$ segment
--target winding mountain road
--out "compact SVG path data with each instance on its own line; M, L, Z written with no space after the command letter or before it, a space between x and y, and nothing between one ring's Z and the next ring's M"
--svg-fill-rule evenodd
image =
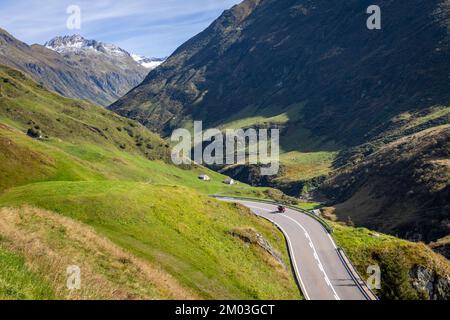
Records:
M309 216L290 209L283 213L276 213L277 209L276 205L229 198L219 198L219 200L230 202L239 203L249 208L256 214L276 224L283 232L288 242L291 259L296 276L304 296L309 300L367 300L366 296L356 282L346 267L331 236L320 222Z

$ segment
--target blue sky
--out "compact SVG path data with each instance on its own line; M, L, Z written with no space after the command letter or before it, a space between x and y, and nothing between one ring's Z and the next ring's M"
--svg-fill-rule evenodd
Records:
M157 57L163 57L169 55L181 44L204 29L225 10L242 1L240 0L100 0L0 0L0 27L5 29L19 39L29 44L38 43L42 44L54 37L60 35L80 34L87 38L116 44L133 53ZM81 10L81 30L70 30L65 26L69 15L65 12L70 5L78 5Z

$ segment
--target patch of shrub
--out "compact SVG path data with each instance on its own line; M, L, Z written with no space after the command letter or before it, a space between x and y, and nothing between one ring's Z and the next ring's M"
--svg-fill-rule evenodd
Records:
M132 139L134 137L134 133L132 129L128 127L124 127L124 129L128 134Z
M27 132L27 135L32 138L36 139L41 137L42 136L42 132L38 129L37 130L34 126L34 128L29 128Z

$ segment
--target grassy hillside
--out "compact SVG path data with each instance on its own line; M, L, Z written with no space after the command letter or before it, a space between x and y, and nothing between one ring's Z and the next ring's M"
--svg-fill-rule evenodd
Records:
M67 99L50 92L46 90L19 71L0 65L0 120L5 123L24 131L31 129L41 133L43 138L52 142L51 138L56 138L68 143L83 143L100 144L105 148L117 147L135 153L139 153L155 159L168 159L167 145L157 136L151 133L135 122L121 117L102 108L86 102Z
M0 259L1 263L0 272L0 300L13 299L21 299L25 300L40 299L51 299L54 297L54 293L48 282L46 282L43 276L32 271L26 264L24 258L20 255L7 250L0 246Z
M272 298L281 299L298 297L298 291L290 275L289 261L285 248L284 238L271 224L250 214L245 210L230 204L220 203L187 188L127 182L106 182L53 182L33 184L8 190L0 198L0 206L8 207L26 204L54 211L93 226L98 232L135 255L148 261L173 275L183 286L190 288L200 297L209 299L214 298L230 299L234 298L249 299L263 299ZM251 228L268 240L275 249L282 257L283 265L257 245L249 245L231 235L233 231L242 228Z
M166 142L136 122L119 116L102 108L85 102L70 100L49 92L18 71L0 65L0 137L1 159L0 166L5 173L0 182L0 189L29 182L47 181L110 180L127 180L190 186L199 189L208 194L219 192L244 193L261 192L242 184L231 187L222 183L225 177L201 167L192 167L184 169L170 165L170 149ZM212 177L211 184L198 181L197 176L201 173L206 173ZM39 132L42 138L32 139L24 134L30 129Z
M289 267L289 260L283 236L273 225L252 215L245 209L211 199L206 195L214 193L265 196L265 190L253 188L243 184L229 186L222 183L224 176L197 166L182 168L170 165L168 145L141 125L88 103L66 99L47 91L17 71L0 66L0 208L0 235L0 253L6 258L0 262L0 298L67 298L71 299L100 298L112 299L143 298L184 298L195 297L207 299L297 299L301 297ZM70 294L65 290L63 281L67 265L78 263L86 270L85 287L79 292ZM241 230L260 235L270 243L277 255L273 256L257 244L235 235ZM199 173L206 173L212 177L211 183L198 180ZM134 276L140 267L150 272L140 278ZM54 264L44 256L52 251L58 262ZM39 244L38 248L25 246L31 242ZM54 271L55 277L48 276L49 268ZM71 240L78 244L73 247L69 246ZM90 241L81 241L82 234ZM9 277L13 271L18 277ZM38 134L27 135L31 131Z
M182 285L166 272L145 260L136 258L104 237L97 234L93 229L78 222L48 211L29 207L25 207L18 209L4 208L0 209L1 224L0 253L3 259L0 270L0 299L174 299L187 299L197 297L194 293ZM81 289L72 291L67 289L67 266L79 265L81 276Z
M367 271L370 265L379 265L381 272L381 289L375 291L381 299L388 300L433 299L448 300L450 296L450 264L444 257L435 253L428 247L422 243L414 243L383 234L378 234L363 228L354 228L334 223L334 237L339 245L343 247L361 275L367 280L370 276Z

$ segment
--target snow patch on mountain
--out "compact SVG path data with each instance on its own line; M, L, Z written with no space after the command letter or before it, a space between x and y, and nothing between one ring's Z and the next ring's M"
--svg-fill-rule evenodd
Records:
M144 67L148 69L154 69L160 65L165 61L165 59L159 58L149 58L144 56L133 54L132 53L132 58L138 63Z
M86 39L80 35L74 35L70 36L56 37L45 43L45 47L61 54L74 53L84 53L105 54L111 57L119 57L117 58L130 57L137 63L147 69L151 70L157 67L165 61L165 59L155 58L149 58L141 55L131 54L125 50L115 45L94 40L90 40Z
M56 37L44 44L47 48L58 52L62 54L66 53L70 53L84 51L90 51L94 53L101 53L113 56L123 56L130 55L128 52L122 49L115 45L101 42L94 40L88 40L79 35L74 35L72 36Z

